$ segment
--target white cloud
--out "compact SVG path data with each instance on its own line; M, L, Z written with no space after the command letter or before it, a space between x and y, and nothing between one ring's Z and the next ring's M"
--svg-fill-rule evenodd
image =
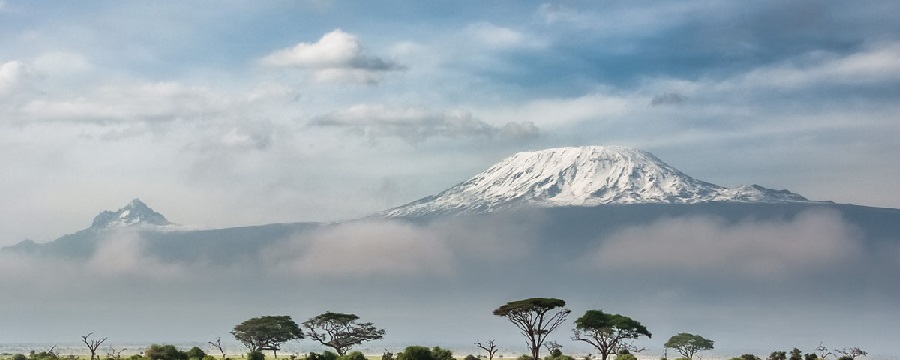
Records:
M556 128L586 121L595 121L600 122L620 118L633 113L637 103L642 102L646 104L646 99L605 92L597 92L573 98L547 98L530 100L526 102L509 106L480 109L478 113L483 113L486 118L498 120L530 122L541 128Z
M801 59L800 63L796 60L777 65L758 68L722 85L741 88L753 87L758 88L783 88L790 89L828 85L861 85L900 81L900 43L883 43L870 46L863 51L842 56L814 53L807 55L811 60Z
M773 277L789 277L794 274L837 267L850 263L859 258L861 250L856 243L858 237L855 229L845 223L837 213L823 211L806 211L791 221L746 221L735 224L729 224L718 218L699 217L663 219L651 225L625 229L607 238L587 259L591 266L602 269L625 271L660 271L717 274L733 274L762 278Z
M0 65L0 95L4 95L9 94L17 90L28 86L30 81L33 79L35 75L32 68L28 65L21 61L8 61Z
M415 144L434 137L454 138L459 137L492 137L496 135L511 139L526 139L538 136L538 127L532 122L510 122L501 127L497 127L475 118L469 111L457 110L440 112L430 111L421 107L405 106L389 106L378 104L359 104L349 108L322 116L310 122L311 126L344 128L352 132L374 138L397 137Z
M255 149L260 150L265 149L271 146L273 140L271 134L260 129L231 128L228 132L221 137L221 143L227 147L246 149Z
M127 122L142 121L149 122L208 119L229 113L235 100L206 88L187 86L178 82L151 82L145 83L103 86L91 93L72 98L45 98L33 99L22 106L21 111L24 118L35 120L75 122Z
M315 43L302 42L290 48L282 49L268 55L261 60L262 64L275 67L297 67L311 70L314 80L322 82L341 81L349 81L367 83L378 83L386 72L398 70L402 67L393 62L365 54L361 45L355 35L337 29L324 35Z
M475 39L482 42L487 45L498 47L510 47L522 45L526 42L526 38L521 32L508 28L489 23L483 22L481 23L471 24L466 27L466 32Z
M40 73L52 76L63 76L81 74L93 70L93 65L83 55L69 52L50 52L38 56L33 62L34 69Z

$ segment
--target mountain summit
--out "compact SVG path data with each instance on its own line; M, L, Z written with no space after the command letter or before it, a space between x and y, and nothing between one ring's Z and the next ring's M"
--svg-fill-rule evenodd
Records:
M90 229L95 231L115 229L127 227L157 227L174 225L162 215L152 209L139 199L135 198L126 206L115 211L104 211L97 215L94 219Z
M650 153L631 148L612 146L586 146L580 147L554 148L532 152L520 152L503 160L470 179L442 192L384 212L385 216L412 216L490 212L495 210L528 207L591 206L606 204L664 203L683 204L710 202L760 202L764 203L807 202L806 198L786 190L773 190L756 185L727 188L695 179L670 166Z

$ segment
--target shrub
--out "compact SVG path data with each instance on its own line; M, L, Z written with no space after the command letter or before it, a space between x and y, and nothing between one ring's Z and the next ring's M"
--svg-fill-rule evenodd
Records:
M202 360L207 354L201 349L200 348L195 346L188 350L186 353L189 359L195 359Z
M739 359L744 360L761 360L760 358L752 354L742 354Z
M520 356L515 360L534 360L532 356L530 355L524 354Z
M265 356L262 352L258 351L252 351L247 354L247 360L265 360Z
M621 354L617 354L615 359L618 360L636 360L636 359L635 355L628 353L619 353Z
M207 354L201 359L204 360L218 360L218 359L211 355Z
M365 356L361 352L357 351L354 351L346 355L342 356L339 357L338 360L367 360Z
M434 360L432 354L431 350L427 347L421 346L408 346L401 352L397 356L397 360Z
M466 360L477 360L478 358L471 354L469 354L463 359Z
M550 355L544 358L544 360L576 360L570 356L566 355L564 355L560 349L556 348L551 351Z
M187 353L180 351L173 345L166 345L152 344L144 353L144 358L151 360L188 360Z
M27 357L23 354L19 353L21 354L14 354L12 358L14 360L27 360Z

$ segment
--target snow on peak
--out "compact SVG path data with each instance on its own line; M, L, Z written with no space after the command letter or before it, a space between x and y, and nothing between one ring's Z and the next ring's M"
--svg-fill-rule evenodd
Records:
M95 217L90 230L104 230L133 227L152 228L174 225L170 222L162 215L149 207L139 199L135 198L124 207L114 211L103 211Z
M614 146L585 146L578 147L554 148L531 152L520 152L502 160L485 171L468 180L438 194L383 212L388 216L410 216L488 212L501 209L528 207L593 206L604 204L668 203L694 203L718 201L769 202L808 201L801 196L785 190L777 191L754 185L730 189L695 179L670 166L650 153L631 148Z

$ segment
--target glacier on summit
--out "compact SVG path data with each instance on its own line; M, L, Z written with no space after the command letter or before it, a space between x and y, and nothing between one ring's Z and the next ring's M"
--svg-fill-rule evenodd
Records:
M653 203L688 204L710 202L755 202L764 203L809 202L805 197L786 190L775 190L756 185L728 188L695 179L672 167L648 152L620 146L584 146L546 149L532 152L520 152L502 160L485 171L468 180L437 194L382 212L387 217L479 213L526 207L594 206L606 204L628 204Z

